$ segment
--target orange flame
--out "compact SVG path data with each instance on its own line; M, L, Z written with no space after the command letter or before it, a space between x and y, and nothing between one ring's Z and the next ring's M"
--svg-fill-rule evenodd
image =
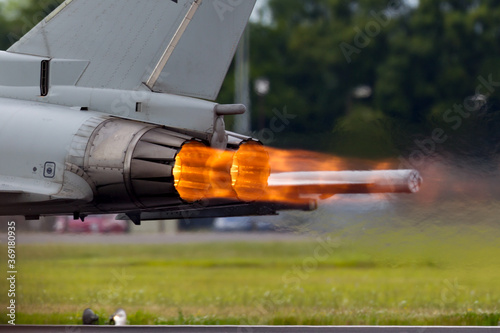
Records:
M262 145L255 142L243 143L238 151L223 151L210 148L199 142L194 141L186 143L176 157L176 163L173 170L174 184L179 194L184 200L192 202L207 198L211 199L215 198L236 199L247 201L259 200L265 196L267 187L267 180L270 174L268 154Z
M295 186L281 186L277 189L268 187L268 180L271 172L276 173L304 171L335 171L351 169L354 164L360 166L360 161L347 160L319 153L298 150L290 151L265 147L253 140L242 144L237 151L224 151L211 148L199 142L190 142L185 144L177 155L175 166L173 170L174 184L181 198L189 202L193 202L203 199L226 199L246 201L262 201L296 203L303 203L304 199L300 197ZM388 167L390 163L386 162L368 166L372 169L380 169Z
M251 201L258 200L265 197L270 173L269 156L267 152L263 146L254 142L249 142L242 145L238 151L234 155L231 171L232 185L237 194L238 198L243 201Z
M207 171L208 162L212 155L213 154L209 148L199 142L194 141L186 143L177 155L175 160L176 162L173 171L174 181L174 185L183 200L194 202L203 199L206 195L207 191L211 188Z

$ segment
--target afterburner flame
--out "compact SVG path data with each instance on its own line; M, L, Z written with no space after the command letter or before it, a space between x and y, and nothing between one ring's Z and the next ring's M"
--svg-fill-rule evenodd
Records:
M268 185L268 179L270 175L269 155L263 146L255 142L249 142L242 145L238 151L234 154L233 163L231 169L231 173L232 185L239 199L243 201L253 201L261 199L265 199Z
M305 151L289 151L265 147L256 141L243 142L237 151L224 151L213 149L199 142L194 141L185 144L176 157L176 164L173 171L174 184L181 198L190 203L204 199L227 199L248 202L254 201L277 202L295 204L303 203L307 199L302 197L320 194L323 199L338 193L371 193L400 192L411 192L419 187L420 182L418 174L401 173L393 171L383 172L334 172L356 168L379 170L389 168L391 163L368 164L364 162L342 159L324 154Z
M214 149L197 142L190 142L185 144L177 155L175 166L173 170L174 184L181 198L187 201L192 202L204 199L212 199L216 198L227 199L238 199L242 201L249 201L264 200L266 197L267 181L270 174L269 157L267 152L263 146L256 142L250 141L242 144L237 151L223 151Z
M307 171L338 171L348 168L348 160L325 154L302 150L287 150L265 147L269 154L269 162L272 168L272 173Z
M175 161L176 162L173 170L174 184L179 194L184 200L193 202L205 198L211 186L208 175L208 162L212 155L211 149L199 142L194 141L184 144L181 150L177 155Z

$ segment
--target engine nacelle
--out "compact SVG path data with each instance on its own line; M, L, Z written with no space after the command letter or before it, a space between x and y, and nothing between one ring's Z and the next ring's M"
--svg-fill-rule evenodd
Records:
M150 208L182 203L174 185L174 181L172 173L175 163L175 158L184 143L194 140L191 136L167 130L160 127L138 122L115 118L111 118L100 124L93 132L89 139L84 158L83 169L94 185L96 193L95 200L100 208L108 210L127 210L135 208Z

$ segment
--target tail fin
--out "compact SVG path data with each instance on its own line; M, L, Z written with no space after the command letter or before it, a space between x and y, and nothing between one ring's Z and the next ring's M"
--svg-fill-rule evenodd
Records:
M255 0L67 0L7 51L61 59L75 59L89 61L89 65L77 83L77 86L99 88L134 90L144 84L154 91L214 100L217 96L239 41L255 4Z

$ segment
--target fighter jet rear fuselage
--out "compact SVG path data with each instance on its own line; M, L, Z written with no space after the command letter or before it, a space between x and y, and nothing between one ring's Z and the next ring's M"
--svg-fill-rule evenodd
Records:
M414 170L371 173L332 173L328 172L272 174L269 154L257 140L225 130L224 116L245 113L244 105L221 105L206 100L215 101L256 0L220 2L197 0L119 0L95 1L71 0L63 3L6 52L0 52L0 215L24 215L29 218L37 218L41 215L72 215L76 218L97 213L123 213L136 223L146 219L156 219L254 215L269 215L283 209L310 210L316 208L315 196L323 198L340 193L358 193L417 192L421 178Z
M20 214L30 216L57 214L120 212L172 205L182 203L173 186L172 172L175 157L184 143L193 140L218 145L213 134L222 131L225 135L222 118L217 112L217 104L189 98L148 92L102 91L98 89L54 87L50 99L33 95L33 102L8 98L0 98L0 121L2 125L0 153L2 160L2 174L0 180L2 185L0 215L11 215ZM28 88L12 87L0 90L0 95L25 95ZM154 123L156 116L167 110L170 116L163 122L171 126L161 126ZM124 117L109 113L104 113L106 106L119 108ZM75 101L63 100L68 95L79 96L78 105L73 105ZM143 117L144 121L125 118L133 112L135 117ZM244 140L232 137L232 142L240 142ZM186 117L191 111L194 116ZM227 146L227 141L221 144Z

